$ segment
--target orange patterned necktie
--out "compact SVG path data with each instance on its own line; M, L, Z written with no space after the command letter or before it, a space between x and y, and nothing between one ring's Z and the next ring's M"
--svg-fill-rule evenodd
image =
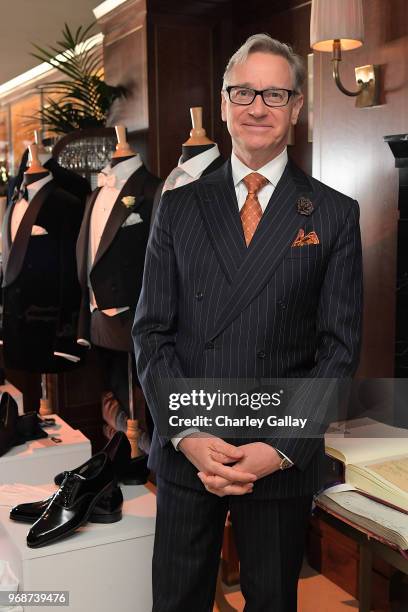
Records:
M243 180L247 188L248 192L245 202L240 212L244 235L247 247L248 247L256 230L262 215L262 209L257 196L258 191L264 187L269 181L259 173L253 172L246 176Z

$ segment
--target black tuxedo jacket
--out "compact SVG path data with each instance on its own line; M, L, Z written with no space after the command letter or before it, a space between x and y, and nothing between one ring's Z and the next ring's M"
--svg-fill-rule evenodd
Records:
M355 371L359 355L362 300L362 269L358 206L356 202L308 176L289 161L275 190L249 247L245 245L229 160L221 169L190 184L164 194L155 219L146 258L143 288L137 308L133 333L139 378L156 426L150 456L150 466L162 477L189 487L202 488L195 469L182 453L175 450L169 439L156 433L160 412L168 408L160 402L158 390L161 378L334 378L350 377ZM322 483L323 440L280 438L278 433L269 442L287 454L296 466L258 480L251 495L268 498L304 495L315 492ZM320 243L301 247L291 247L300 230L316 232ZM299 214L298 201L302 196L312 201L313 209L309 215Z
M81 312L78 330L78 337L102 346L116 350L133 351L131 332L135 309L141 289L144 263L154 196L160 180L142 166L129 177L118 196L104 230L90 274L91 283L97 304L100 310L129 306L130 310L113 317L108 317L97 311L90 313L90 301L87 277L88 273L88 253L90 221L93 207L100 190L96 189L88 200L77 244L77 257L78 275L82 291ZM133 225L121 227L131 213L138 213L143 221ZM121 200L127 196L135 196L135 204L128 209Z
M44 165L52 174L58 186L75 196L84 204L88 195L92 192L88 181L77 173L61 166L55 158L50 158ZM8 205L12 202L13 197L17 195L23 181L24 173L27 169L28 165L28 148L23 155L17 175L9 179L8 188Z
M83 212L83 206L79 200L57 186L53 179L41 188L30 203L18 229L15 239L11 244L11 218L15 203L11 204L7 209L3 225L3 250L2 275L3 318L2 326L5 367L40 372L57 372L71 369L73 365L64 358L54 356L54 350L79 356L76 340L80 298L80 290L76 272L75 247ZM33 225L41 226L48 233L43 235L32 235Z

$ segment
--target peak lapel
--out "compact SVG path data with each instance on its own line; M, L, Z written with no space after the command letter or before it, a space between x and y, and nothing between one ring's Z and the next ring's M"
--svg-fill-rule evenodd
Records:
M14 241L11 245L6 268L4 274L3 286L10 285L16 279L20 272L22 267L34 223L45 201L55 188L57 184L52 179L41 188L30 203L22 219L17 231ZM10 215L8 226L10 232L11 219Z
M217 321L212 335L213 339L238 316L260 292L277 269L300 229L306 224L308 216L299 214L297 207L297 201L299 197L306 196L312 201L314 210L318 207L318 200L306 175L289 161L281 178L275 189L247 251L246 256L243 261L233 280L229 297Z
M231 284L246 254L246 248L232 176L230 160L228 160L221 168L196 184L199 205L206 229L221 266L230 284Z
M7 207L5 215L3 220L2 231L2 268L3 274L2 273L3 286L5 282L5 277L8 260L11 248L11 219L13 210L15 205L15 201L11 201L13 202Z
M88 243L90 219L95 202L101 188L96 188L88 198L77 242L76 249L77 265L78 277L81 285L84 289L87 284L87 272L88 250Z

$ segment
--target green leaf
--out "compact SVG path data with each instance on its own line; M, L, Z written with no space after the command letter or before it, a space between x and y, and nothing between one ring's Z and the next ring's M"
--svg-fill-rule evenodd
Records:
M31 55L42 62L47 62L67 78L57 81L49 82L42 86L43 91L58 96L58 101L47 98L45 107L33 117L32 121L40 121L50 129L57 133L64 133L84 127L104 126L110 107L115 99L128 95L124 86L109 86L97 72L102 68L102 55L99 49L95 49L87 42L89 35L96 24L92 23L87 26L79 26L74 33L66 23L62 31L62 39L55 44L45 48L33 43L34 51ZM55 59L57 55L62 56L62 60ZM80 45L80 52L74 51Z

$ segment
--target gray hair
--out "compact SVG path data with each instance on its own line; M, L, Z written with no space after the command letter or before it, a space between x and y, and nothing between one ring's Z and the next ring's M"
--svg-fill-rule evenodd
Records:
M261 33L250 36L246 41L231 57L226 67L223 78L223 90L228 85L227 80L230 72L235 65L245 62L251 53L259 52L268 53L283 57L289 62L293 77L293 88L296 93L300 93L305 79L306 73L303 59L293 51L292 47L273 38L269 34Z

